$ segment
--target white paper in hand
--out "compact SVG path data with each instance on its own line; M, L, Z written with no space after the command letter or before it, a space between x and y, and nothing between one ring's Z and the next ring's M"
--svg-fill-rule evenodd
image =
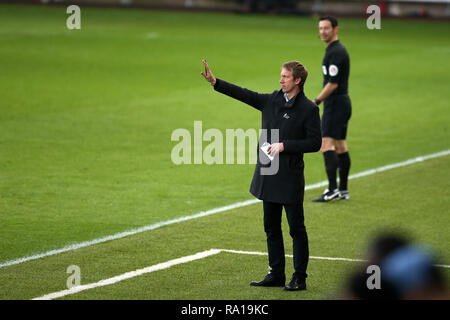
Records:
M267 150L270 145L268 142L265 142L260 148L268 158L272 161L274 158L274 157L270 155L267 151Z

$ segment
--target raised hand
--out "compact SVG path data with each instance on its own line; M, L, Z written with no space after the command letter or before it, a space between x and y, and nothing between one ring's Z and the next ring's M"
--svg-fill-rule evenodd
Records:
M206 60L202 60L203 63L205 68L205 72L202 71L201 74L207 81L214 85L216 83L216 79L209 68L208 64L207 64Z

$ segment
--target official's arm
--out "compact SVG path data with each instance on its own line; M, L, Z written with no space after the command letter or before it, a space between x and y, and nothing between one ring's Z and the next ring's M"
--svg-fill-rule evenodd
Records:
M338 83L330 82L328 82L324 87L320 94L314 99L314 103L315 103L318 105L327 98L337 89L338 85Z

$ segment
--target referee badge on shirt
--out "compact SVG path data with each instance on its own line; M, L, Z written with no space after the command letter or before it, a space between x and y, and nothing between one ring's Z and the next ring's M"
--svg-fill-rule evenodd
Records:
M330 65L329 68L329 72L330 76L336 76L338 73L338 67L335 65Z

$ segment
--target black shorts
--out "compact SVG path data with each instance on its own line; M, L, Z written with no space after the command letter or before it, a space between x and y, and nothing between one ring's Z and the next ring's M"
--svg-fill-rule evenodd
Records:
M348 95L333 95L324 100L324 109L322 117L322 137L329 137L333 138L337 140L345 140L347 132L348 124L352 112L351 103L350 99Z

